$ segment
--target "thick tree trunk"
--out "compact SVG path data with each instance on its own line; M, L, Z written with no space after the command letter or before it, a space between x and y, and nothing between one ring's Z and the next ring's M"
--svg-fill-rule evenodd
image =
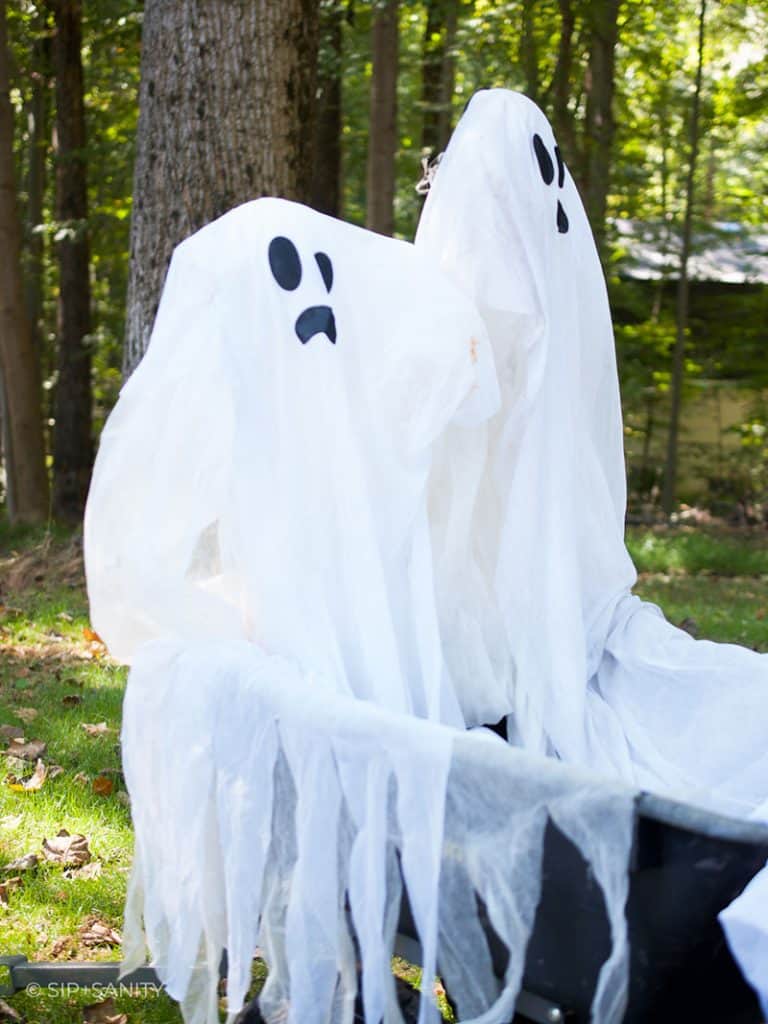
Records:
M706 12L706 0L701 0L699 15L698 53L695 83L691 109L689 133L689 161L687 170L684 219L681 244L680 267L677 296L676 335L673 362L670 420L662 497L662 508L669 515L674 511L676 501L678 463L679 429L685 362L685 336L687 332L689 296L688 265L691 251L695 194L695 176L701 136L700 114L703 73Z
M39 372L24 302L21 262L21 237L14 174L13 147L13 113L10 101L6 11L5 0L0 0L0 384L4 391L4 417L7 427L4 455L6 470L13 488L13 520L25 522L45 521L48 514L48 492L41 412Z
M422 147L430 158L443 151L447 144L451 129L452 100L455 75L455 57L453 51L457 26L457 0L428 0L422 62L422 106L423 110Z
M367 163L367 227L384 235L392 235L394 230L395 158L397 147L398 4L397 0L381 0L377 6L374 18L372 40L373 62L370 107L370 130Z
M341 216L341 155L342 109L341 65L342 61L342 26L344 10L341 0L324 0L320 9L320 51L318 56L317 105L315 125L313 173L311 195L311 205L321 212L334 216Z
M586 100L582 173L583 199L598 246L601 250L604 240L606 209L610 176L614 129L613 103L615 75L615 52L618 39L618 19L620 0L600 0L587 6L590 31L590 49L586 80Z
M83 515L93 458L91 383L91 354L88 336L91 328L89 266L90 259L87 220L87 176L82 58L82 0L50 0L55 18L53 57L56 86L56 216L64 236L57 243L59 272L57 374L54 402L53 453L53 515L65 521L77 521Z
M124 370L130 374L146 349L171 253L181 240L240 203L266 194L307 202L311 194L317 42L317 0L146 0L144 10L139 117L134 185Z

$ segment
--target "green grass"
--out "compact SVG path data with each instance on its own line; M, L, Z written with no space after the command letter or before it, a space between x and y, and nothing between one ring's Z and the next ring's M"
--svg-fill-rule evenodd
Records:
M132 849L130 813L120 771L119 730L125 670L113 664L88 633L89 624L77 539L63 531L11 530L0 525L0 724L22 726L26 738L46 741L45 764L64 769L38 792L15 792L3 781L9 772L19 774L19 763L4 757L0 763L0 882L17 872L3 871L1 866L30 852L40 855L43 838L51 838L62 828L87 836L93 859L101 864L100 877L66 879L62 866L41 861L37 869L22 873L23 885L10 892L7 905L0 904L0 954L23 953L31 959L119 959L119 948L84 946L81 931L94 917L119 930ZM768 544L763 533L681 529L631 530L628 545L641 573L636 592L661 606L672 622L693 621L698 635L768 650ZM83 1006L111 993L91 991L19 993L10 1003L32 1024L81 1024ZM130 1021L151 1024L178 1024L178 1008L164 995L116 995L116 1012L127 1012ZM87 736L81 724L105 721L112 731L98 738ZM93 779L103 774L114 783L107 796L93 791ZM400 964L396 972L412 983L418 983L419 972ZM26 724L16 713L31 707L38 716Z

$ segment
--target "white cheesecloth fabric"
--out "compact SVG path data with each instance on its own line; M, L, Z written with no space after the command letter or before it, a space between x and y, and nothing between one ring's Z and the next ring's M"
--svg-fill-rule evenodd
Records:
M502 407L490 424L490 447L476 502L450 483L467 473L447 434L435 472L435 557L441 620L447 631L458 621L475 640L472 671L457 673L459 699L468 724L511 716L512 741L640 786L745 817L768 799L768 656L735 646L695 640L666 621L658 609L630 594L636 575L624 543L625 481L620 403L613 334L604 278L585 211L544 114L526 97L502 89L475 94L453 135L431 184L415 243L475 301L487 325L498 373ZM751 886L749 925L760 933L761 954L736 950L742 963L759 959L759 989L768 995L768 883L764 877ZM471 517L473 538L458 551L449 523ZM448 644L446 654L450 671L457 657Z
M424 989L429 994L436 966L463 1022L505 1024L513 1015L540 890L542 845L548 817L578 848L589 864L605 899L613 939L612 954L602 968L593 1003L593 1021L618 1024L624 1011L628 979L625 908L635 792L512 748L486 730L466 732L390 711L343 694L315 673L308 679L294 661L267 655L251 643L179 640L149 642L135 654L125 701L123 731L124 769L132 800L136 847L125 921L125 968L144 963L143 919L147 942L167 990L181 1002L187 1024L214 1024L218 1019L218 970L223 948L228 956L227 1004L231 1015L239 1009L249 985L253 951L260 946L270 969L259 1007L267 1020L304 1024L350 1024L360 963L366 1022L401 1023L390 967L402 888L406 890L423 949ZM477 898L511 956L502 982L495 976ZM437 1021L437 1011L429 998L421 1000L420 1022Z
M142 923L161 977L192 1024L217 1020L216 981L221 949L228 949L228 1010L237 1011L247 990L253 953L259 944L271 969L261 1005L269 1022L349 1022L360 959L367 1021L399 1022L389 966L403 877L423 948L427 990L438 964L466 1019L501 1024L515 1003L539 889L541 844L548 814L578 846L603 888L615 945L594 997L595 1019L608 1024L621 1017L628 982L624 913L633 790L583 779L482 736L466 737L455 686L443 658L435 597L426 493L434 445L452 423L465 487L478 486L487 444L482 422L499 406L496 378L484 326L473 304L411 245L376 236L285 201L264 199L233 211L183 243L174 253L147 355L125 387L103 433L86 513L85 552L92 621L115 658L132 663L125 704L123 754L135 825L136 855L124 928L127 963L143 954ZM503 987L495 981L477 917L476 893L512 954ZM423 999L420 1020L434 1020L436 1009Z

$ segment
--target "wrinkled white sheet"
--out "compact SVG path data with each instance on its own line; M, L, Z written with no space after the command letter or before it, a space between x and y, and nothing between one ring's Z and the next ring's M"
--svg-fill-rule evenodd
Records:
M126 694L123 724L124 771L132 799L136 848L125 923L125 967L144 962L142 915L149 949L171 994L182 1002L187 1024L216 1024L218 968L223 948L228 952L228 1010L236 1013L248 988L253 951L261 946L271 970L260 1004L267 1020L298 1024L350 1023L360 961L366 1021L401 1022L390 966L402 886L407 892L423 951L424 987L428 993L437 967L465 1022L504 1024L513 1014L538 899L544 829L549 816L587 859L605 898L613 939L612 955L603 966L593 1005L593 1020L608 1024L621 1021L628 983L625 907L634 792L513 749L488 731L465 732L395 713L339 693L334 683L247 643L183 641L149 642L135 655ZM510 959L502 984L494 975L476 897L482 900L497 935L509 949ZM439 1019L430 999L421 999L420 1022Z
M489 459L481 478L479 501L465 499L460 486L435 500L435 552L442 621L449 631L456 621L471 622L473 672L457 673L461 706L469 723L510 715L512 741L647 788L746 817L768 797L768 656L738 647L695 640L666 621L657 608L630 595L636 574L624 545L625 475L614 343L604 278L587 219L573 180L560 160L550 124L532 101L505 90L489 90L473 97L436 171L417 232L416 245L475 300L488 328L499 377L503 408L491 423ZM763 878L743 898L761 949L731 935L739 959L765 996L768 992L768 902ZM443 522L464 518L474 536L461 550L441 542ZM434 479L450 479L462 471L454 447L444 444Z
M143 958L143 929L161 977L182 1004L188 1024L214 1024L219 956L228 949L228 1009L241 1006L257 943L270 965L261 1004L268 1021L345 1024L350 1020L360 958L367 1020L399 1021L390 969L401 884L405 884L422 943L427 989L438 965L467 1019L498 1024L512 1014L539 892L541 845L548 814L579 847L603 888L615 942L595 996L596 1020L619 1021L626 994L627 957L624 913L633 790L587 779L509 749L493 736L466 736L453 673L472 668L444 656L438 621L427 491L434 447L454 431L456 471L432 487L478 487L488 444L483 422L499 407L496 376L483 323L473 304L410 245L370 234L283 201L263 199L234 211L180 245L173 258L148 353L124 390L103 434L86 515L85 552L93 623L116 657L133 663L125 700L123 754L136 831L136 855L124 927L127 963ZM494 978L473 895L480 895L511 957L503 986ZM462 546L469 522L446 521L440 543ZM436 1010L424 999L420 1020L435 1020Z

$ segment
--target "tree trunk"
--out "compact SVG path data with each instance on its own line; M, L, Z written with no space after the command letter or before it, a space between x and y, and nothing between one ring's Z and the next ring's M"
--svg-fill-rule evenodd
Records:
M521 8L521 27L518 59L523 72L525 83L525 93L535 104L540 102L539 66L535 30L535 18L536 0L523 0Z
M586 78L586 97L582 173L583 197L586 209L598 246L602 250L604 240L607 197L609 185L614 131L613 103L615 74L615 51L618 38L618 17L620 0L600 0L589 5L590 50Z
M457 0L428 0L422 62L422 94L423 122L421 146L431 158L445 149L450 134L452 103L455 73L455 58L453 50L457 25Z
M13 113L10 101L9 80L9 63L5 0L0 0L0 254L0 386L4 388L7 434L4 450L6 470L13 487L13 520L23 522L45 521L48 514L48 493L41 411L39 373L24 303L21 263L21 236L14 175L13 144Z
M397 147L397 85L398 63L398 0L382 0L377 6L374 18L372 42L373 60L370 107L370 128L367 164L367 227L384 235L392 235L394 230L395 158Z
M703 72L706 8L706 0L701 0L699 14L698 53L695 85L691 108L689 135L689 161L686 180L685 209L681 244L680 269L677 296L676 336L673 361L670 420L662 497L662 508L668 516L675 509L676 500L678 464L679 426L685 365L685 338L688 322L689 287L688 276L688 266L691 250L695 193L695 177L700 141L700 115Z
M146 0L144 8L139 118L134 183L124 371L130 374L146 349L171 253L181 240L240 203L266 194L306 202L311 198L313 124L317 53L317 0Z
M569 108L569 101L571 93L571 77L573 65L573 40L575 29L575 15L571 0L559 0L560 24L557 59L552 84L553 106L553 125L559 145L570 167L576 168L578 164L574 130L574 120Z
M27 311L35 349L40 359L42 350L44 236L41 230L44 218L43 210L46 182L46 165L49 147L49 103L50 37L45 33L45 20L42 16L38 22L38 34L34 40L32 61L33 73L32 90L27 109L28 130L29 134L27 180L25 287Z
M341 0L325 0L320 7L320 43L318 59L317 104L315 127L313 173L311 196L311 205L321 212L334 216L341 216L341 159L342 103L341 73L342 57L342 26L344 10Z
M82 518L93 459L91 384L90 317L89 245L87 219L87 176L82 58L82 0L50 0L55 19L53 58L56 87L56 217L62 237L56 244L59 270L59 291L57 315L57 379L54 401L53 456L53 516L73 523Z

